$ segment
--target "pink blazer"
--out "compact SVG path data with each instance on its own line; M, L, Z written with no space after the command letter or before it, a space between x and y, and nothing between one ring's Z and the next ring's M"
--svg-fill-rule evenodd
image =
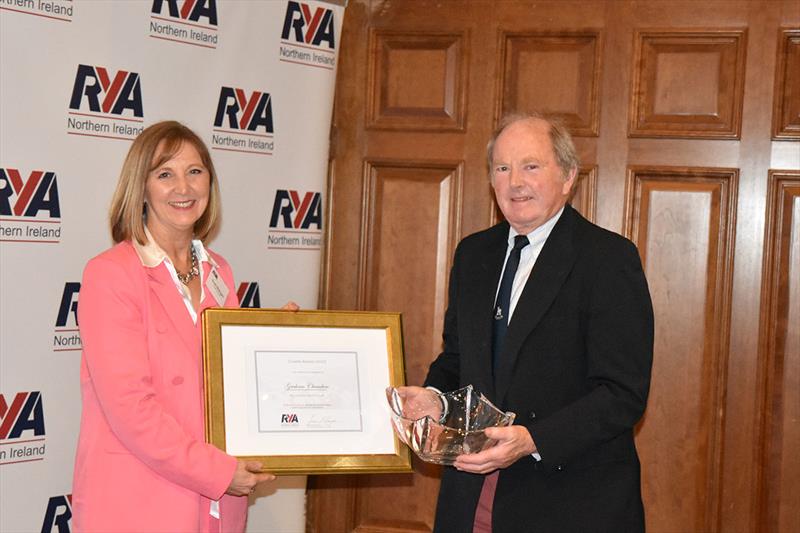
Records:
M195 326L164 264L151 269L143 266L131 242L122 242L91 260L84 270L79 307L79 320L83 349L81 368L82 416L73 483L73 525L76 532L204 532L219 528L223 531L244 531L248 498L224 495L236 467L236 459L204 442L204 417L200 319ZM238 306L231 269L223 257L209 252L229 290L225 307ZM218 524L209 517L210 500L221 498L221 520ZM207 289L200 309L219 305ZM212 265L204 264L206 279Z

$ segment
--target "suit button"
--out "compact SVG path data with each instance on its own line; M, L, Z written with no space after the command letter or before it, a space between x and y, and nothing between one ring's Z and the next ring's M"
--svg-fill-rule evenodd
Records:
M555 467L555 469L558 471L563 471L566 465L560 464Z
M535 420L536 418L536 413L533 411L531 411L528 415L529 420Z

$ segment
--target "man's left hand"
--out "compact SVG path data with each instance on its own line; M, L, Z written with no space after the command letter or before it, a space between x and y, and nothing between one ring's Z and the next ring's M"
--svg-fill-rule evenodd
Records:
M458 456L453 466L457 469L462 471L479 474L486 474L498 469L507 467L522 457L536 453L537 449L529 432L525 427L516 425L505 427L492 427L485 430L486 436L498 441L496 445L484 451L474 454L463 454Z

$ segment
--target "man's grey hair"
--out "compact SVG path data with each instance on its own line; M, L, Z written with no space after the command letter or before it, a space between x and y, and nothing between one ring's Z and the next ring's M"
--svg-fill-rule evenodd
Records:
M549 135L557 162L562 171L562 176L566 179L572 171L578 169L580 161L570 133L560 120L548 118L539 112L530 112L526 113L513 113L503 116L497 128L493 133L487 145L487 162L490 179L493 174L493 151L497 138L510 125L520 121L539 119L545 121L549 126Z

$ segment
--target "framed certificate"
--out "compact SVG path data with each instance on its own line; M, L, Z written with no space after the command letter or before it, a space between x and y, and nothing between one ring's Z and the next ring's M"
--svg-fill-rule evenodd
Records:
M404 385L403 352L400 315L396 313L270 310L208 308L202 314L206 441L239 458L263 462L264 470L277 474L369 473L412 471L409 450L393 433L385 388Z

